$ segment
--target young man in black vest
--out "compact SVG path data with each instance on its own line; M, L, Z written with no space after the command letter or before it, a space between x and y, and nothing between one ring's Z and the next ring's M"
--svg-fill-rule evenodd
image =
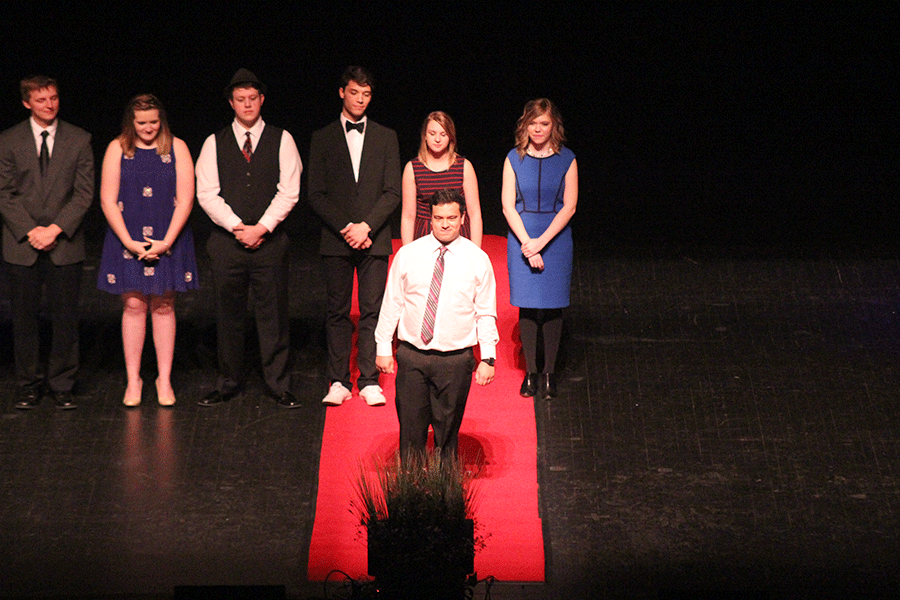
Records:
M371 406L385 405L376 365L374 332L383 296L392 246L389 218L400 203L401 170L397 137L394 131L367 118L366 112L374 87L371 74L360 66L350 66L343 73L339 93L343 106L339 119L313 134L311 142L309 178L309 204L323 221L320 249L325 269L327 300L326 331L328 350L327 374L330 388L323 400L324 405L336 406L351 398L350 361L353 327L350 316L354 271L358 280L359 321L358 332L358 364L360 373L357 382L361 397Z
M199 401L200 406L211 406L227 401L239 392L244 383L244 328L248 294L251 289L265 383L280 407L299 408L300 403L291 390L289 363L289 323L287 289L288 273L288 238L279 226L298 201L302 163L291 133L265 123L260 115L266 89L253 73L245 69L238 69L224 93L236 115L231 125L208 137L203 146L196 165L197 198L200 205L216 225L207 243L215 284L217 323L217 347L219 374L216 388Z

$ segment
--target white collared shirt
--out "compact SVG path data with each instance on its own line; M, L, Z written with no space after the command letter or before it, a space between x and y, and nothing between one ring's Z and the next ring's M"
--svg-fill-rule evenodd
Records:
M364 123L363 133L356 130L346 131L346 124L349 120L342 112L340 118L342 130L344 133L351 159L355 181L358 181L360 160L365 138L365 133L367 129L367 117L365 114L360 121L354 123Z
M499 336L497 328L496 283L491 263L487 254L473 242L460 236L447 245L442 283L436 312L433 339L427 344L421 340L422 324L435 264L441 244L432 233L402 247L395 255L389 274L375 335L377 356L392 356L392 340L395 329L399 340L407 342L422 350L454 351L480 344L481 358L495 357Z
M296 204L299 197L302 162L294 140L289 131L283 130L279 150L279 163L280 175L275 196L258 222L271 232L284 220ZM230 232L242 221L220 195L221 190L219 179L215 133L205 140L196 164L197 191L197 201L213 222ZM246 139L247 130L235 119L231 125L238 147L242 149ZM266 125L261 117L250 130L252 147L255 150Z
M35 139L36 150L39 157L43 141L42 132L46 130L50 133L47 137L47 144L49 156L52 157L55 138L58 126L58 119L54 119L53 123L45 129L36 122L32 116L29 120L32 132Z

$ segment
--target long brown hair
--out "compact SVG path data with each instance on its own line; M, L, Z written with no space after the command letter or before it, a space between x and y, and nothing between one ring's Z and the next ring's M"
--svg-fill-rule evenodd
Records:
M158 155L165 155L171 153L173 137L169 127L165 110L161 102L151 94L140 94L131 99L127 106L123 117L122 132L117 138L125 156L132 157L135 151L137 135L134 125L135 113L138 111L157 110L159 115L160 127L156 138Z
M418 153L418 158L422 163L427 165L427 160L428 154L426 140L426 133L429 122L434 121L440 125L444 130L448 137L449 141L447 149L451 165L456 161L456 135L455 124L449 115L442 111L434 111L429 114L423 123L420 134L420 145Z
M549 114L553 127L549 141L554 152L558 152L565 142L565 135L562 118L558 109L549 99L539 98L528 102L525 106L522 116L518 119L515 136L517 152L520 158L524 157L529 141L527 127L536 118L545 114Z

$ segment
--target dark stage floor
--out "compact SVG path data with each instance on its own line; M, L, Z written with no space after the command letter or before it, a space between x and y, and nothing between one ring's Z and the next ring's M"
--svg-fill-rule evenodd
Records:
M538 460L547 567L546 585L494 587L496 598L864 598L893 596L900 583L900 399L900 264L894 257L830 258L819 252L812 258L683 256L647 250L599 252L579 245L559 400L536 403L539 444ZM283 584L292 598L322 597L321 585L305 582L324 411L318 402L324 389L323 285L311 242L296 245L291 281L295 378L306 407L286 412L264 397L258 375L242 397L215 409L202 409L192 402L214 384L214 321L209 273L201 269L202 291L181 298L175 386L180 400L172 411L154 405L152 347L145 353L145 405L134 411L121 407L124 375L116 300L94 290L95 270L86 270L83 298L83 358L77 411L57 412L48 402L32 412L14 411L8 301L0 305L0 392L0 597L171 596L175 585Z

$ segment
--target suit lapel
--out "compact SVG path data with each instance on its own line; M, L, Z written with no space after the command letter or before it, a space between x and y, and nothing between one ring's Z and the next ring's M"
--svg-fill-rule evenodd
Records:
M367 130L365 136L360 160L359 173L359 180L363 179L365 173L369 171L372 163L376 158L374 155L375 150L373 149L376 144L377 138L376 128L373 125L372 121L368 119Z
M29 170L37 175L36 180L40 180L40 169L39 158L37 152L37 148L31 127L30 120L26 120L22 125L20 132L20 151L25 161L25 167Z
M354 180L352 162L349 149L345 135L342 129L342 124L339 118L335 123L333 130L334 141L333 142L340 160L340 168L347 180L353 182Z

